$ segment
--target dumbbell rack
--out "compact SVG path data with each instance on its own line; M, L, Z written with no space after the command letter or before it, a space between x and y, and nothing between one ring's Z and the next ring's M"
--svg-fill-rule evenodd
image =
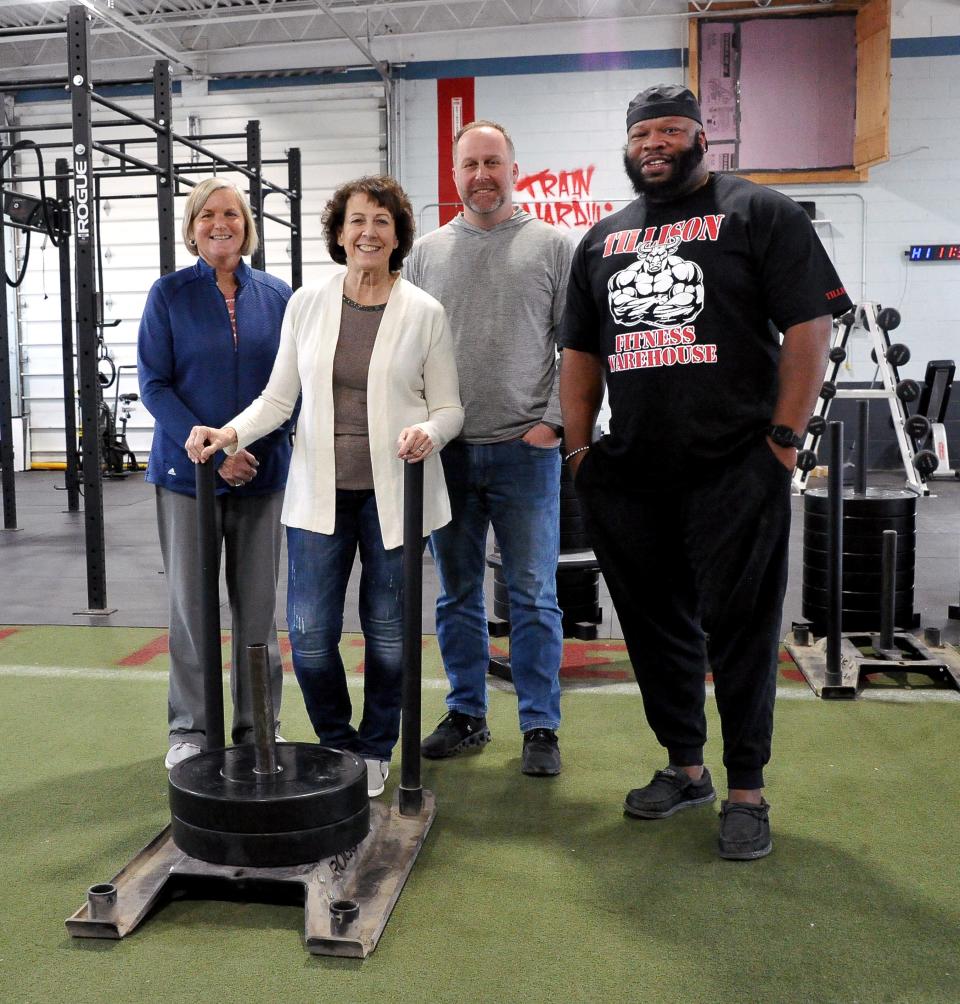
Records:
M916 453L905 429L908 418L901 395L905 385L914 381L900 381L895 365L888 359L889 340L886 332L877 320L879 305L871 302L863 302L842 317L835 328L825 384L814 413L814 418L820 417L824 429L832 398L879 399L888 401L893 426L906 476L906 486L920 496L929 493L915 462ZM869 332L874 345L874 351L883 389L836 388L836 382L840 368L846 358L847 344L850 334L859 325ZM802 494L806 490L809 471L798 468L794 473L793 484L796 491ZM803 450L814 450L821 434L809 432L809 427L804 438ZM828 387L833 393L824 393Z

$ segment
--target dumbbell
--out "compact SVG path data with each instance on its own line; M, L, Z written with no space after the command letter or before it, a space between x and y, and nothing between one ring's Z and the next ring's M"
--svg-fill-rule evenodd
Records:
M896 386L896 395L903 402L908 403L916 400L920 394L920 387L918 381L911 379L903 379Z
M807 431L811 436L820 437L826 430L827 423L825 417L820 415L813 415L809 420L807 426Z
M819 396L824 400L831 400L837 394L837 389L836 384L832 381L825 381L822 386Z
M906 433L913 439L918 442L924 441L930 432L931 424L929 420L926 416L919 414L915 414L906 419L904 426Z
M886 348L885 357L890 364L895 367L906 365L912 356L909 349L904 343L893 343ZM871 349L871 359L875 364L877 361L875 349Z
M896 329L901 324L901 314L894 308L887 307L880 310L877 314L877 322L880 327L888 332Z
M939 465L939 459L933 450L920 450L914 457L914 466L921 477L926 478L932 474L936 470Z
M797 457L797 468L803 472L807 472L816 467L818 460L815 450L799 450Z
M842 363L846 358L846 350L840 346L835 346L830 349L829 354L829 360L834 363Z

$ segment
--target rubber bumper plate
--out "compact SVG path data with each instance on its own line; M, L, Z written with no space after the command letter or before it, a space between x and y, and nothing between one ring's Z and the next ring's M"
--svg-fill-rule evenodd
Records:
M277 743L277 774L256 775L253 745L234 746L205 752L177 763L168 776L172 836L177 847L193 857L214 863L258 867L276 867L313 862L356 846L369 833L369 803L365 762L351 753L305 743Z

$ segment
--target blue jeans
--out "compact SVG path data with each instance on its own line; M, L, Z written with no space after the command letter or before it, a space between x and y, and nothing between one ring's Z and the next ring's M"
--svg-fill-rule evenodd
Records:
M559 669L562 655L562 624L556 596L556 573L559 551L559 492L560 458L558 449L534 447L519 439L501 443L473 445L455 441L447 445L441 455L452 511L452 522L431 535L431 550L436 561L441 589L436 611L437 637L451 689L447 697L447 708L478 717L486 714L486 675L489 663L489 644L483 588L487 533L491 522L501 551L503 575L508 587L511 629L510 663L518 699L520 731L541 728L557 729L560 723Z
M293 663L311 723L322 745L348 750L362 757L389 760L399 735L401 703L402 657L402 548L384 549L373 491L337 490L335 531L330 536L287 526L287 542L289 562L287 616ZM362 566L359 595L359 616L365 640L364 698L363 715L358 728L351 726L352 708L339 649L346 589L358 547Z

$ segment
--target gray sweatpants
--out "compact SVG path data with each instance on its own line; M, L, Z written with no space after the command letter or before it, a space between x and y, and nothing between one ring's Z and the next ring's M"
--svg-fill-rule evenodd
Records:
M236 743L252 741L252 713L246 653L248 644L267 644L273 702L278 720L282 693L282 669L275 621L276 587L281 549L280 515L283 491L265 495L244 497L227 493L216 496L218 548L225 554L225 574L232 624L231 692L233 701L232 740ZM168 711L170 745L186 740L204 748L206 729L200 649L200 563L196 537L196 499L158 487L156 493L160 542L169 595L169 642L170 660Z

